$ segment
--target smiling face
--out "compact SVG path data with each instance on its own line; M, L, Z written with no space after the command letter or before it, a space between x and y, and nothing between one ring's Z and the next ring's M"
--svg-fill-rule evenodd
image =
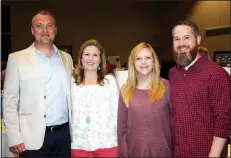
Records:
M98 68L101 61L100 54L100 53L99 49L95 46L87 46L83 51L82 58L81 60L84 71L97 71Z
M152 72L154 65L154 60L152 54L148 48L144 48L142 49L138 52L136 57L134 63L135 68L138 73L139 76L149 76Z
M195 59L197 54L197 50L201 40L201 38L199 35L197 36L194 35L190 26L184 25L179 25L175 27L173 31L173 55L176 62L179 66L183 66L183 67L187 66Z
M53 42L55 38L57 31L57 30L54 18L50 15L44 15L38 14L32 19L32 23L31 30L32 34L34 35L35 41L37 44L53 44Z

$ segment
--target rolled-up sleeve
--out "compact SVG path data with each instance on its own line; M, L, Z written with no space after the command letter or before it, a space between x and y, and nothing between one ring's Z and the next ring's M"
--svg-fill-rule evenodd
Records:
M230 128L231 108L230 85L230 81L228 73L224 70L222 69L218 71L213 75L212 76L210 82L211 80L210 96L211 96L210 100L210 104L212 108L213 115L214 121L214 136L222 138L227 138L229 134Z

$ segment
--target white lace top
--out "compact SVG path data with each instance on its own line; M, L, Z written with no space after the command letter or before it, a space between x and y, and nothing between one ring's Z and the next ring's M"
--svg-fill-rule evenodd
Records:
M104 80L105 82L104 86L96 85L76 85L73 80L72 87L72 127L73 141L71 145L71 149L80 149L89 151L93 151L102 148L109 148L117 146L117 113L118 103L119 91L117 87L115 78L111 75L107 75Z

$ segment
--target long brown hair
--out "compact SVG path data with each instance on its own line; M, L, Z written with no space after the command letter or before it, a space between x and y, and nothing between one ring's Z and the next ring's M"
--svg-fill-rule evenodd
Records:
M77 65L75 67L73 74L73 76L77 85L82 84L84 84L84 71L81 60L82 58L83 53L84 49L88 46L93 46L97 47L100 52L100 57L101 61L99 65L99 69L97 71L97 77L98 75L97 82L98 84L103 85L104 83L103 81L107 71L106 66L106 62L105 51L102 45L98 41L94 39L90 39L90 40L85 41L81 46L79 50L78 57L76 61L77 61Z

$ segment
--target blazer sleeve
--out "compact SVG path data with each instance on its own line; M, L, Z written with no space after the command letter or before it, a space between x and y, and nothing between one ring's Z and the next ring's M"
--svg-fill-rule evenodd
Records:
M19 119L18 111L19 103L19 99L20 79L19 72L17 68L17 56L11 54L8 58L7 66L4 84L3 97L3 115L5 126L5 131L7 136L8 146L10 147L24 142L22 136L20 132Z
M130 156L128 155L127 140L127 136L126 138L127 132L127 127L128 113L127 108L125 104L121 95L120 94L119 99L118 111L117 124L117 132L118 148L118 156L121 157L126 157Z

